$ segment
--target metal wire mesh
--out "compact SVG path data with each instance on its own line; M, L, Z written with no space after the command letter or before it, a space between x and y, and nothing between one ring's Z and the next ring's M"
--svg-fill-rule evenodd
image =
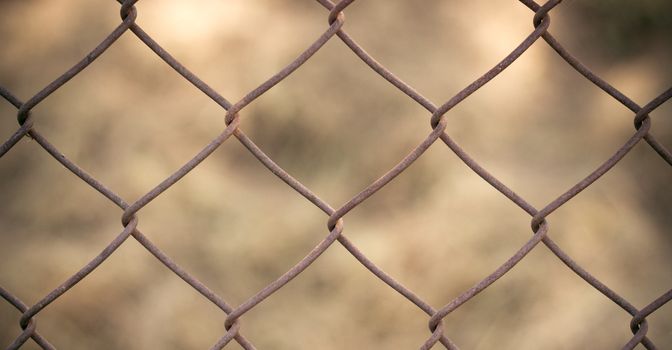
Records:
M672 96L672 87L642 107L594 73L568 52L549 32L551 10L562 0L551 0L541 5L531 0L519 0L533 12L533 31L500 62L447 101L439 105L432 102L396 76L367 53L343 28L345 21L344 10L355 0L344 0L335 4L327 0L317 0L328 12L328 27L312 44L287 66L235 103L229 101L191 72L165 50L135 22L137 15L135 4L138 0L120 1L122 23L82 60L25 102L0 86L0 95L18 109L19 129L0 146L0 156L6 154L24 137L32 138L59 163L124 211L121 220L124 229L95 258L33 305L27 305L11 292L0 287L2 297L22 313L19 322L22 332L6 349L19 349L30 339L46 350L57 348L38 332L36 317L41 311L93 272L131 236L164 265L227 315L224 334L211 349L221 349L233 340L246 349L256 348L244 335L243 316L299 275L337 241L374 275L428 315L429 334L421 349L428 349L439 343L448 349L459 349L451 339L449 329L444 329L442 320L508 272L540 243L546 246L572 271L633 317L630 323L633 336L622 349L632 349L641 344L648 349L656 349L653 340L647 337L647 317L672 299L672 289L639 309L592 275L570 257L547 235L550 228L545 218L583 191L611 169L636 145L644 140L668 165L672 165L672 155L652 134L649 114ZM128 202L71 161L38 131L31 110L97 59L127 31L131 32L172 68L226 111L225 127L221 133L184 165L136 201ZM329 41L336 37L341 40L365 63L383 78L429 112L431 128L426 138L392 168L340 207L330 205L273 161L240 127L240 119L247 106L300 67ZM540 38L572 67L587 79L634 113L635 131L613 155L582 180L542 208L535 208L485 169L446 133L447 113L506 69ZM327 215L328 234L299 262L274 281L239 305L231 305L175 262L141 232L138 225L140 211L200 164L233 136L271 172ZM344 220L348 213L377 192L410 166L439 139L474 172L531 217L531 238L493 272L450 302L439 307L432 306L381 269L343 234Z

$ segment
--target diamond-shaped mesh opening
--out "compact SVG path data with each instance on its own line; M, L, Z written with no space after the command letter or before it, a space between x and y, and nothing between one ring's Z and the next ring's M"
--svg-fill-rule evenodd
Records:
M50 184L47 208L25 208L57 217L43 228L12 209L3 212L7 223L26 221L41 244L64 254L90 241L86 235L68 246L59 233L96 226L97 216L80 215L102 204L115 220L111 232L119 232L121 211L101 196L92 202L90 184L122 208L132 205L123 219L131 233L139 217L139 230L113 254L114 244L103 252L106 261L96 269L97 259L81 271L92 274L68 291L57 287L64 275L35 288L17 278L3 284L5 299L20 298L30 307L52 288L53 303L35 314L49 324L24 333L44 344L43 335L61 347L97 347L95 338L70 346L68 338L109 325L102 334L121 338L106 345L124 347L123 339L136 331L161 338L162 343L142 343L142 347L209 347L222 348L232 335L245 348L284 347L288 348L397 347L537 347L539 343L580 348L597 344L601 347L666 347L665 298L650 311L648 339L628 333L630 317L670 288L661 271L669 263L666 207L670 154L660 145L669 145L668 121L658 122L669 110L669 102L651 113L653 128L646 119L639 134L631 126L636 110L662 92L656 104L670 97L668 70L654 63L670 54L667 49L653 49L628 62L619 60L613 69L583 67L563 46L565 31L555 40L546 31L548 14L563 18L577 8L554 0L543 6L524 0L519 5L474 2L460 8L456 2L414 8L397 1L389 6L343 2L347 16L332 15L327 25L329 1L300 5L230 3L227 14L217 19L218 2L180 10L181 2L137 3L139 27L131 28L156 51L152 54L129 30L102 57L88 56L94 63L33 107L35 128L15 145L16 137L2 144L3 191L8 203L21 204L20 195L35 199L38 185ZM54 38L54 61L64 62L26 75L13 56L3 68L3 93L27 99L90 49L83 39L59 46ZM427 110L433 110L490 67L490 71L456 96L446 124L433 118L448 133L431 132ZM67 12L68 40L96 17L95 12L79 22L73 19L84 10L101 10L85 5ZM22 255L5 265L15 276L33 246L13 243L6 251ZM147 278L118 270L150 258L158 269ZM42 163L59 168L58 160L89 184L70 175L66 182L42 172ZM328 328L300 337L331 310L344 311L344 319L328 318ZM324 278L352 284L348 294L329 294ZM341 26L391 70L379 65L337 29ZM240 120L231 115L225 130L225 110L242 96ZM13 350L22 346L15 318L7 342ZM110 241L83 250L74 271ZM124 278L143 287L109 290L105 287ZM436 106L392 76L392 71L428 95ZM610 330L607 336L586 333L585 323ZM321 151L336 149L342 160L323 161ZM342 330L342 339L322 342L319 335ZM131 303L86 304L109 296ZM135 240L139 240L170 268L163 268ZM350 52L350 48L383 76L376 76ZM144 303L142 322L135 318L133 305ZM338 276L365 264L376 276L359 267L359 275ZM134 8L121 14L129 27L136 13ZM194 70L198 78L165 53L165 49ZM180 170L175 171L216 135L220 135ZM119 21L117 4L110 1L108 14ZM157 54L183 74L189 84L158 59ZM445 324L430 339L427 324L433 329L442 318ZM108 35L98 27L80 38ZM27 8L13 3L5 6L17 14ZM181 319L165 327L155 327L165 318ZM213 36L203 30L208 22L218 26ZM198 332L187 332L188 326L207 322ZM78 302L95 312L77 314ZM196 54L200 47L211 48L209 56ZM135 321L116 319L113 309ZM86 191L79 193L67 181L78 183ZM232 330L224 336L225 313ZM383 114L391 118L348 118ZM417 101L397 92L384 78ZM404 160L401 156L427 138ZM250 151L265 164L251 162ZM360 27L371 13L370 28ZM542 21L531 24L535 10ZM343 135L337 138L315 126ZM158 188L142 196L172 173ZM100 111L107 116L85 118ZM1 135L13 135L17 125ZM95 314L106 312L97 324ZM199 80L213 83L213 91ZM17 114L9 109L6 120ZM310 120L312 115L330 118Z

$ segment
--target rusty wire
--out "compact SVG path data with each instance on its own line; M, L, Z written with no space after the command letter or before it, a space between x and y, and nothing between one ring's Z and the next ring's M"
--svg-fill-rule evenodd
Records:
M646 317L672 299L672 289L640 309L598 280L570 257L548 235L550 228L545 218L593 183L612 168L643 138L668 165L672 165L672 155L652 134L649 114L672 96L672 87L642 107L594 73L568 52L549 32L551 21L550 13L562 0L550 0L542 5L530 0L518 0L533 12L531 32L520 44L495 66L440 106L432 102L396 76L367 53L343 28L345 21L344 10L355 0L344 0L336 4L326 0L317 0L328 12L326 30L290 64L235 103L231 103L185 67L165 50L135 22L137 15L134 5L138 0L120 0L122 22L96 47L85 58L25 102L1 86L0 95L17 108L18 129L0 148L0 157L8 152L18 141L27 136L33 139L55 159L78 177L122 209L121 221L123 229L95 258L33 305L28 306L9 291L0 288L2 297L22 313L19 322L22 332L6 349L19 349L29 338L44 349L56 349L38 331L36 316L46 307L91 273L131 236L162 263L227 315L224 333L212 349L221 349L233 339L246 349L256 349L243 334L241 317L300 274L336 241L373 274L427 314L430 334L420 349L429 349L438 342L448 349L459 349L441 324L444 318L504 275L541 242L571 270L633 317L630 324L633 336L622 349L632 349L641 343L646 349L656 349L653 341L646 336L648 328ZM226 110L225 129L182 167L140 198L129 203L72 162L38 132L31 110L87 67L129 30L178 73ZM241 113L249 104L295 71L335 35L343 41L361 60L382 77L431 113L429 135L395 166L340 207L330 205L278 165L246 135L240 126ZM177 264L141 232L138 226L140 210L196 167L232 136L239 140L265 167L326 214L328 234L301 260L281 276L238 306L232 306ZM613 155L582 180L540 209L535 208L485 169L459 146L446 132L447 112L501 73L541 38L575 70L634 113L635 132ZM531 216L531 238L493 272L450 302L438 308L433 307L381 269L350 241L343 232L345 216L410 166L439 139L475 173Z

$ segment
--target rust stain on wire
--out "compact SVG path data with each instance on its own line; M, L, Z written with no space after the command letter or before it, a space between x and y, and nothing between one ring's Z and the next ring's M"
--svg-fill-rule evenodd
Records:
M646 318L672 299L672 288L640 310L580 266L549 237L550 228L545 218L593 183L612 168L642 139L649 144L662 159L672 166L672 154L652 135L649 114L672 96L672 87L642 107L595 74L567 51L549 32L551 21L550 13L562 0L551 0L541 5L531 0L518 0L533 12L531 32L521 43L496 65L444 103L438 106L400 79L371 56L343 29L345 18L344 11L355 0L344 0L335 4L327 0L317 0L327 11L327 27L312 44L288 65L235 103L231 103L185 67L158 44L135 21L138 14L134 5L138 0L120 1L121 23L83 59L25 102L0 86L0 95L17 108L18 127L14 134L0 146L0 157L12 149L15 144L24 137L31 137L56 160L120 208L122 230L95 258L33 305L28 306L10 292L0 287L0 296L21 313L18 322L22 332L6 349L18 349L30 339L43 349L56 349L38 331L36 316L46 307L91 273L130 237L138 241L146 250L218 308L227 315L221 337L211 349L221 349L233 340L246 349L256 348L243 334L242 317L301 273L337 241L374 275L428 315L429 334L424 344L418 344L420 349L429 349L439 342L447 349L459 349L442 325L444 318L504 275L540 243L544 244L572 271L632 316L630 325L633 335L622 349L634 349L639 343L648 349L656 349L653 341L646 336L648 326ZM129 203L67 158L37 130L31 110L97 59L126 31L131 32L172 68L226 111L226 128L182 167L136 201ZM240 127L241 112L253 101L291 74L334 37L338 37L366 64L383 78L431 113L429 134L390 170L338 208L330 205L274 162ZM540 209L535 208L485 169L467 153L445 132L448 112L507 68L541 38L575 70L633 112L635 131L630 138L596 169L582 180ZM233 136L270 171L326 214L327 236L301 260L281 276L239 305L231 305L177 264L139 230L139 211L195 168ZM531 216L531 238L494 271L450 302L436 309L376 265L344 235L345 216L405 170L439 139L479 176Z

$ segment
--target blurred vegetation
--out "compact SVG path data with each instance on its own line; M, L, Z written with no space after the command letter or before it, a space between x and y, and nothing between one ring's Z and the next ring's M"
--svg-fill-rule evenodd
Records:
M71 159L130 202L139 197L187 161L223 129L225 112L163 63L129 31L86 70L34 108L35 127ZM429 114L365 66L335 37L298 71L242 111L241 128L278 163L333 206L339 206L394 165L429 133ZM448 133L488 170L540 209L596 168L633 134L632 113L580 76L540 40L500 76L449 112ZM238 305L290 268L326 235L326 216L270 173L233 138L185 178L138 213L141 230L172 258L233 305ZM345 217L345 234L377 264L438 309L494 270L530 237L529 216L475 175L443 144L437 143L403 174ZM130 238L112 257L86 279L39 314L38 330L61 349L208 349L223 333L225 316ZM0 193L5 203L0 213L0 284L31 305L91 259L121 230L121 211L57 163L33 141L25 139L0 160ZM671 287L672 169L642 142L617 167L549 217L551 237L582 266L640 308ZM427 0L421 4L398 0L384 2L358 1L347 9L345 29L384 65L439 105L502 59L532 31L532 13L523 5L513 2ZM199 0L198 4L174 0L139 1L137 21L156 41L230 101L236 101L287 64L325 30L327 12L314 1ZM428 335L426 315L377 279L336 243L300 276L243 317L243 332L261 349L416 349ZM463 349L617 349L629 339L629 315L575 275L541 245L501 280L444 319L447 334ZM577 58L642 106L671 85L670 1L591 1L567 0L552 12L551 31ZM25 101L84 56L119 23L116 1L69 1L0 1L0 84ZM661 349L672 347L672 315L669 304L649 317L649 335ZM672 148L671 102L652 113L653 132L662 143ZM0 344L8 344L19 334L18 311L0 302ZM16 129L15 108L0 101L0 138L7 139Z
M595 49L623 59L630 59L651 49L655 44L668 40L672 29L672 17L668 14L672 13L672 3L668 1L650 0L634 1L620 0L596 0L594 1L574 1L569 5L574 7L578 19L585 22L593 32L599 35L599 45L596 45ZM598 39L592 35L591 39Z

